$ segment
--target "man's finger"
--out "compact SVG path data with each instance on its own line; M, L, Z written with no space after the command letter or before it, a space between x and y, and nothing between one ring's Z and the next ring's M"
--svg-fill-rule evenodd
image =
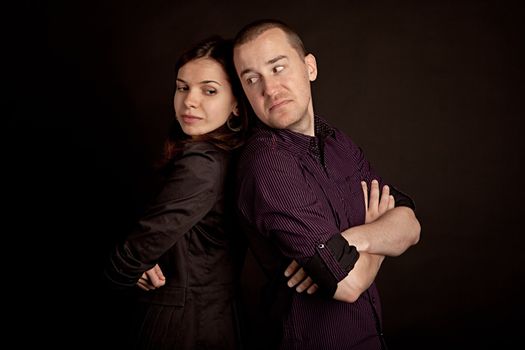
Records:
M300 268L288 281L287 285L290 287L294 287L295 286L306 278L306 273L303 268Z
M361 184L363 192L364 197L365 209L368 209L368 189L366 181L361 181Z
M390 194L388 185L384 185L382 191L379 206L379 213L382 214L388 210L389 198L389 196Z
M293 260L286 269L284 273L285 276L288 277L292 276L300 267L300 265L294 260Z
M313 285L308 288L306 292L308 293L306 294L311 294L315 293L318 289L318 285L314 283Z
M394 208L395 206L395 199L393 195L389 195L389 199L388 208L389 210Z
M379 203L379 184L377 180L372 180L370 193L369 204L369 208L374 211L376 211L378 207Z
M296 287L296 291L300 293L306 290L311 287L314 283L312 279L309 277L308 277L304 280Z

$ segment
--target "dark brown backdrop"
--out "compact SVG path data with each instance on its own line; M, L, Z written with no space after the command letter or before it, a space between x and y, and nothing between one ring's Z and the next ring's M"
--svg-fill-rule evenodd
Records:
M6 197L8 229L6 254L12 253L7 270L16 270L11 293L29 292L13 315L27 331L51 341L117 345L120 319L114 312L126 313L126 307L109 298L100 286L99 273L109 247L126 232L150 196L156 180L150 164L158 156L166 130L173 117L172 104L175 59L187 47L207 35L217 33L229 37L248 21L265 17L280 18L296 28L318 60L319 78L313 85L315 111L351 135L383 175L415 198L423 228L420 243L401 257L386 260L378 278L383 300L386 331L393 349L487 347L518 338L523 313L523 196L521 161L523 157L523 12L518 1L267 1L250 4L241 0L230 3L197 0L193 1L22 1L3 12L4 82L8 91L2 97L8 129ZM62 322L50 321L51 314Z

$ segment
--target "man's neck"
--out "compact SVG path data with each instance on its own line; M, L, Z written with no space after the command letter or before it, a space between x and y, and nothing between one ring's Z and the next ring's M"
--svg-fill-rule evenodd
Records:
M310 105L306 112L306 115L298 121L287 128L288 129L295 132L300 133L304 135L314 137L315 135L315 123L314 118L313 107Z

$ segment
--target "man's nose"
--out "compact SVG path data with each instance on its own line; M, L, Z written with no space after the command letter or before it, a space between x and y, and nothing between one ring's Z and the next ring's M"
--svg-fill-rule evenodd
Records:
M274 77L269 77L264 80L264 95L269 96L274 96L278 91L279 85L277 79L273 78Z

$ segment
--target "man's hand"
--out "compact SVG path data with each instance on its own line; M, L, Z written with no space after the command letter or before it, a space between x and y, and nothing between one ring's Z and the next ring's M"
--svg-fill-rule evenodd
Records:
M395 200L393 196L389 192L389 188L387 185L383 186L382 192L380 197L379 190L379 184L377 180L373 180L371 183L370 197L370 201L369 203L367 183L364 181L361 182L362 187L364 196L366 215L365 223L367 224L372 222L379 218L387 211L394 208L395 204Z
M296 291L300 293L306 290L307 294L312 294L317 291L318 287L310 277L306 275L306 273L302 267L294 260L293 260L287 268L284 273L286 277L290 277L288 281L287 285L291 288L295 287Z
M360 256L354 267L350 272L347 277L338 283L338 287L334 296L334 299L347 302L355 302L366 289L368 289L373 282L378 272L385 257L384 255L372 254L360 250ZM369 224L375 221L387 212L395 207L395 199L390 193L389 187L384 185L380 195L379 184L377 180L372 180L371 185L370 194L369 195L366 181L361 182L364 198L365 209L366 213L365 220L365 224Z
M143 274L137 283L138 287L146 291L153 290L162 286L165 285L165 278L161 269L157 263L153 268L143 273Z
M386 212L394 207L395 203L395 199L389 192L389 188L386 184L383 188L380 196L378 180L373 180L371 184L370 197L370 203L369 200L367 183L364 181L361 182L364 197L366 214L365 223L373 222ZM307 294L314 294L318 289L318 285L309 277L301 266L294 260L293 260L287 268L284 273L286 277L290 277L287 284L291 288L295 287L296 291L300 293L306 290ZM373 277L368 283L365 290L373 280Z

